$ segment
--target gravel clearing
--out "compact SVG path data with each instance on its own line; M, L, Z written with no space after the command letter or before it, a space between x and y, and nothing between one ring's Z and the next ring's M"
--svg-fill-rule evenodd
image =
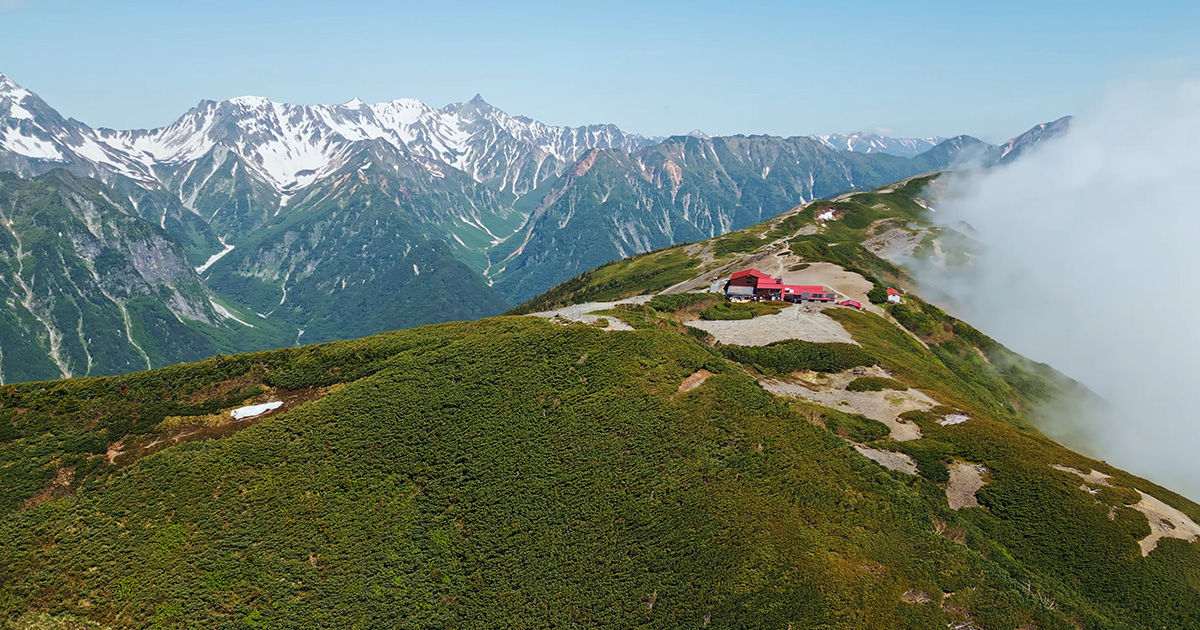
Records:
M913 231L901 228L892 228L863 242L863 247L880 257L895 263L905 258L910 257L927 235L925 231Z
M555 319L586 323L590 324L602 318L608 320L608 326L600 330L614 331L618 330L627 331L634 330L631 326L611 315L596 315L591 313L610 309L619 304L643 304L655 297L651 295L643 295L610 302L591 302L567 306L551 311L533 313L529 315L553 320Z
M950 508L956 510L966 507L979 507L975 493L985 485L983 474L987 470L980 466L960 461L952 464L949 468L950 477L946 489L947 500Z
M883 423L889 427L891 438L898 441L916 440L923 435L916 424L899 420L898 416L909 411L927 411L939 403L918 390L909 389L905 391L887 390L876 392L851 392L844 389L848 383L859 376L872 376L889 377L888 373L880 367L858 368L837 374L823 375L815 373L795 374L796 380L787 381L770 379L762 382L764 388L776 394L803 399L834 409L859 414Z
M854 446L856 451L883 466L891 470L911 475L917 475L917 466L914 460L906 454L897 452L878 450L856 444Z
M1055 464L1050 467L1057 470L1074 474L1082 478L1091 485L1110 486L1111 484L1109 480L1111 476L1096 470L1085 473L1081 470L1072 467Z
M820 343L837 342L857 344L841 324L823 313L824 305L806 304L789 306L778 314L762 316L747 320L692 321L689 325L707 331L722 343L749 346L760 346L783 340L794 339Z
M1142 557L1146 556L1155 549L1160 539L1165 537L1181 539L1190 542L1196 541L1200 536L1200 526L1184 513L1154 497L1136 489L1141 498L1139 502L1129 507L1143 513L1149 522L1151 533L1139 541ZM1111 476L1095 470L1085 473L1077 468L1054 464L1052 468L1077 475L1093 486L1111 486ZM1090 491L1088 485L1083 485L1080 490Z
M1190 542L1197 540L1200 536L1200 527L1184 513L1141 491L1137 490L1142 500L1130 507L1143 513L1149 522L1151 530L1151 534L1140 540L1139 545L1143 557L1147 556L1157 545L1160 539L1166 537L1181 539Z

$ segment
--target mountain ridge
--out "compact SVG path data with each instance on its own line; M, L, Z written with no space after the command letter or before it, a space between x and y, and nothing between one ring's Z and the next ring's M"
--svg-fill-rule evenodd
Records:
M504 112L477 98L436 109L409 98L371 105L353 99L341 105L292 106L256 96L201 102L170 125L150 130L118 131L94 128L63 118L34 94L5 78L0 96L0 168L30 178L57 168L104 183L118 203L177 242L204 287L247 324L272 329L271 339L318 341L354 337L438 321L494 315L584 271L618 258L751 225L794 205L955 165L960 155L992 149L968 137L947 140L914 157L835 150L818 138L757 135L651 138L625 133L613 125L556 127ZM37 140L52 159L38 159L10 149L20 138ZM328 306L340 302L359 305L341 315ZM214 353L238 350L217 344Z
M820 277L840 291L863 291L877 282L906 288L905 271L862 246L883 227L925 222L924 177L876 190L811 202L744 230L611 263L537 298L550 312L430 326L350 341L231 356L123 376L0 386L0 614L19 630L74 624L98 628L393 625L436 627L532 626L925 629L932 628L1198 628L1200 543L1191 536L1200 506L1157 484L1059 446L1037 430L1039 403L1077 392L1078 383L1018 355L906 290L901 304L864 302L864 310L832 305L726 304L723 296L693 291L744 267ZM718 323L773 328L786 338L772 343L718 343ZM805 341L831 325L853 342ZM608 297L617 301L571 309L558 305Z

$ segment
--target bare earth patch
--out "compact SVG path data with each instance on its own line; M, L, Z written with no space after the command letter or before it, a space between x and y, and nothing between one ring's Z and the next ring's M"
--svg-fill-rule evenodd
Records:
M1146 556L1155 549L1160 538L1175 538L1191 542L1200 538L1200 526L1184 513L1154 497L1136 489L1141 498L1139 502L1128 507L1143 513L1149 522L1151 533L1139 541L1142 557ZM1111 486L1111 476L1095 470L1085 473L1077 468L1054 464L1052 468L1077 475L1093 486ZM1079 489L1092 492L1086 484Z
M931 596L923 591L911 588L902 595L902 601L909 603L924 603L932 601Z
M1130 507L1143 513L1149 521L1151 534L1139 541L1142 555L1146 556L1158 545L1158 540L1165 537L1181 539L1190 542L1196 541L1200 536L1200 526L1185 514L1161 501L1141 491L1137 490L1142 500Z
M854 447L859 453L870 459L891 470L911 475L917 475L917 466L914 460L906 454L897 452L873 449L862 445L855 444Z
M1094 470L1087 473L1075 468L1056 464L1051 467L1057 470L1074 474L1079 476L1091 485L1108 486L1112 485L1109 481L1110 475Z
M694 321L689 324L710 333L721 343L748 346L760 346L783 340L794 339L820 343L840 342L857 344L841 324L823 313L824 306L806 304L791 306L774 315L767 315L745 320Z
M895 262L910 256L920 244L925 236L925 232L912 231L900 228L892 228L867 240L862 243L863 247L884 259Z
M593 314L594 312L610 309L619 304L643 304L654 297L650 295L643 295L610 302L590 302L562 307L556 310L531 313L530 315L547 319L579 322L591 324L602 318L608 320L608 326L601 329L611 331L620 330L627 331L634 330L631 326L616 318L611 316Z
M822 375L815 373L796 373L787 381L770 379L762 381L762 387L776 394L811 401L830 408L860 414L889 426L891 438L898 441L916 440L923 435L916 424L900 420L899 416L910 411L927 411L939 404L921 391L910 389L904 391L888 390L876 392L851 392L844 389L849 382L860 376L890 377L886 371L877 367L855 369L832 375Z
M74 467L61 467L57 468L55 477L44 487L27 499L21 504L20 509L25 510L42 504L54 498L73 495L75 491L71 486L74 474Z
M700 386L708 378L714 374L705 369L701 369L684 379L678 389L678 393L684 393L692 390Z
M949 468L950 477L946 490L947 499L950 508L956 510L966 507L979 507L975 493L985 485L982 467L966 462L954 462Z

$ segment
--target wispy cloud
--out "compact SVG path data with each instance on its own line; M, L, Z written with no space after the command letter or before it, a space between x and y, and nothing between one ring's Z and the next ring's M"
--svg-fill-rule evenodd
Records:
M1077 413L1069 430L1085 432L1099 457L1200 498L1200 326L1195 322L1200 304L1200 75L1170 80L1145 80L1122 86L1092 111L1076 118L1070 132L1004 168L986 174L954 177L939 206L939 216L949 224L966 221L982 247L973 265L957 269L922 272L921 279L931 289L941 289L962 316L1020 352L1046 362L1080 380L1111 403L1118 413L1113 417Z

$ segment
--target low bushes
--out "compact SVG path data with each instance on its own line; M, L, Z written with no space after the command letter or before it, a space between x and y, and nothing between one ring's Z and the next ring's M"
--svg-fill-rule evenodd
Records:
M789 304L783 302L773 301L771 302L737 303L720 303L705 309L700 314L701 319L710 320L738 320L751 319L756 316L777 314Z
M840 436L846 437L856 442L864 443L881 439L889 435L890 430L885 424L858 414L851 414L823 407L822 414L826 428Z
M723 299L721 295L709 293L683 293L677 294L657 295L647 303L648 306L660 312L674 312L709 301L717 301Z
M719 347L721 351L727 358L740 363L752 365L764 372L775 374L785 374L796 371L807 370L830 373L843 371L855 367L873 365L876 361L870 354L857 345L842 343L816 343L799 340L784 340L764 346L746 346L728 345Z
M881 377L865 376L856 378L847 385L845 389L848 391L860 392L871 391L896 390L903 391L909 388L902 383L893 379Z

